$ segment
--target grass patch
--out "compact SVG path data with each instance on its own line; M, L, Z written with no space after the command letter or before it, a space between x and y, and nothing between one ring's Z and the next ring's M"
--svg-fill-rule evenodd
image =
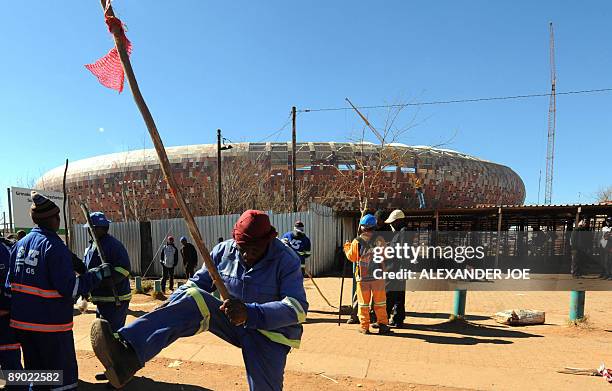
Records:
M154 281L150 280L143 280L141 281L142 291L137 291L135 287L132 290L132 294L148 294L153 290L154 286Z

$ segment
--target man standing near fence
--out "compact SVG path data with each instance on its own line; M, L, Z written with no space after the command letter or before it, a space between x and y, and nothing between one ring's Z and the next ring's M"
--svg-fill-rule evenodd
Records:
M90 214L94 233L101 247L106 262L113 267L112 277L91 292L91 300L96 306L96 317L107 319L114 331L124 326L130 301L132 296L129 279L131 268L130 260L127 251L121 242L108 233L111 221L107 219L103 212L94 212ZM99 267L102 262L93 239L85 252L83 262L88 270ZM116 299L113 291L112 283L117 295Z
M181 245L182 243L181 254L186 274L186 278L190 278L193 277L198 261L197 252L195 248L192 244L188 242L186 237L182 236L180 239Z
M162 292L165 293L166 291L166 283L169 278L170 291L174 290L174 269L178 263L178 250L175 245L173 236L168 236L166 244L161 251L161 255L160 262L162 266L162 279L161 283L162 287Z
M310 257L311 253L311 243L309 239L304 232L304 223L299 220L294 223L294 229L284 234L281 241L294 250L300 259L301 263L302 274L305 276L306 266L305 268L306 259Z

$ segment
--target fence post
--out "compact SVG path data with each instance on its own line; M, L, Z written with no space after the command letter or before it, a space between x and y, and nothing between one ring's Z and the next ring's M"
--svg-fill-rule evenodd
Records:
M585 293L585 291L571 291L570 296L570 313L569 315L570 321L581 321L584 317Z
M142 284L142 279L140 276L136 276L135 279L135 291L138 293L143 293Z
M154 290L156 293L160 293L162 292L161 287L161 280L155 280L154 283Z
M466 297L467 289L456 289L454 295L453 307L453 311L450 317L450 321L459 320L464 320L465 316Z

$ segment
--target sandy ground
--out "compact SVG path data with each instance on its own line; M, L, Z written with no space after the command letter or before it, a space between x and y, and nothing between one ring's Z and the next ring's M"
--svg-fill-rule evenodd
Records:
M407 327L387 336L358 334L356 325L337 324L338 316L336 310L326 305L310 281L305 281L310 308L301 348L292 350L288 357L284 389L293 390L299 389L434 390L609 390L611 386L600 377L565 375L556 372L564 367L596 368L602 361L612 365L612 311L609 306L612 296L611 292L587 292L586 305L587 322L579 327L568 325L569 292L468 292L467 302L468 324L447 323L448 312L452 307L453 292L408 292L406 305L408 310ZM203 333L192 337L180 339L164 350L141 370L126 389L133 390L231 390L247 388L240 350L208 333ZM88 313L75 316L75 338L78 354L82 389L102 389L106 385L95 381L94 376L102 368L90 349L89 330L94 314L91 307ZM510 327L495 323L491 317L495 312L513 308L537 309L546 311L546 324L526 327ZM146 295L135 295L130 307L128 322L152 309L161 302ZM340 282L339 278L323 278L316 281L333 305L338 305ZM351 284L345 284L344 304L348 304ZM181 365L169 367L178 361Z
M185 391L208 390L235 390L248 388L243 368L234 366L213 364L201 362L179 362L179 366L171 369L168 365L177 364L177 360L159 359L154 359L123 389L128 390L164 391L168 390ZM288 390L314 390L318 389L333 390L361 389L365 390L398 391L402 390L429 391L458 391L463 389L405 383L356 379L348 376L332 377L327 378L319 374L288 371L285 375L284 388ZM94 377L95 373L101 371L101 367L92 352L80 352L78 354L80 374L80 390L103 390L108 389L104 382L97 382Z

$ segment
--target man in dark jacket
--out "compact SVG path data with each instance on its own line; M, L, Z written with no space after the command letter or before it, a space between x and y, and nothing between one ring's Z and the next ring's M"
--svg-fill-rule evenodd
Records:
M403 327L406 315L405 308L406 280L388 279L385 282L387 312L391 318L390 325L399 328ZM385 221L386 224L389 224L394 235L388 246L394 249L397 244L403 245L405 243L412 245L406 226L404 212L398 209L393 211ZM390 272L397 272L406 267L405 263L398 259L390 259L385 262L385 271Z
M590 251L589 235L587 233L588 229L586 226L586 222L583 218L574 229L571 234L570 240L571 248L571 273L574 278L579 278L582 276L584 267L588 258Z
M106 319L115 331L124 326L130 301L132 296L129 280L131 269L130 261L127 251L121 242L108 233L111 221L101 212L92 212L90 216L93 226L93 230L100 245L106 262L113 266L112 278L91 292L91 301L97 306L96 317ZM84 263L87 269L96 268L102 263L93 239L84 254ZM112 283L115 288L113 293Z
M166 282L169 279L170 290L174 290L174 269L178 263L178 252L179 252L174 243L174 236L168 236L166 244L162 249L161 254L160 262L162 266L162 279L161 283L162 287L162 292L165 293L166 291Z
M188 242L186 237L181 237L180 241L183 247L180 250L187 278L192 278L195 272L195 267L197 266L198 260L197 252L195 248L192 244Z
M0 369L22 369L21 362L21 353L20 346L15 337L14 331L9 327L10 315L10 294L4 287L7 275L9 271L10 257L9 249L2 243L0 243Z
M6 287L11 294L10 325L15 331L17 340L22 346L25 370L63 370L63 384L57 387L62 390L76 389L78 385L78 370L72 329L73 325L73 303L79 295L87 294L103 280L111 277L112 267L108 264L103 264L76 277L73 267L73 256L57 234L60 226L59 208L52 201L40 194L32 192L33 203L30 212L33 221L37 226L15 245L11 253L10 267Z

